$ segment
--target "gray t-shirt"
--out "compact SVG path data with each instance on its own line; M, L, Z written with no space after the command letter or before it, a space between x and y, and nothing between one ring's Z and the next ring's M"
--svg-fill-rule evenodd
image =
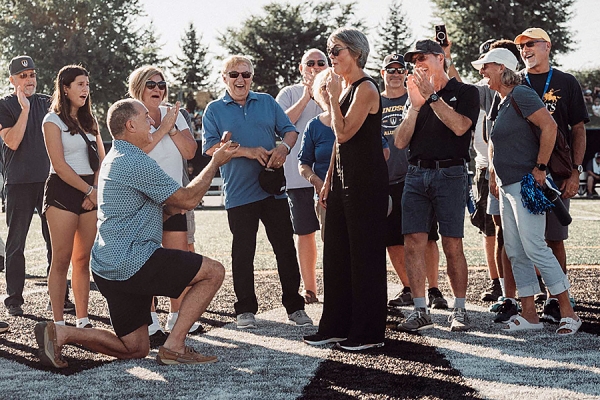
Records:
M544 105L534 90L520 84L514 88L500 104L498 115L491 133L491 139L494 147L493 164L496 172L497 182L500 186L504 186L521 181L524 176L532 171L536 164L539 147L539 141L537 136L531 129L526 119L522 118L513 107L511 102L513 96L525 118L544 107Z

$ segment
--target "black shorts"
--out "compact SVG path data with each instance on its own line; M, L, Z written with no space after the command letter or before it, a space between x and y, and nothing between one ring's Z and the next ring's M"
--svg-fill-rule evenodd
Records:
M186 214L177 214L173 215L163 222L163 231L187 232L188 228L187 223L187 219Z
M402 195L404 188L404 181L397 183L389 186L389 194L392 199L392 208L391 212L386 219L386 247L398 245L404 245L404 236L402 233ZM439 237L437 229L437 218L434 217L431 229L428 235L428 240L438 241Z
M84 193L73 187L65 182L56 174L50 174L45 184L43 206L43 212L45 213L48 207L52 206L62 210L68 211L78 215L97 210L97 206L90 210L86 210L81 207L85 197ZM94 185L94 175L82 175L81 178L90 185Z
M307 235L319 230L319 222L316 215L314 198L315 192L313 187L305 187L307 188L288 189L287 192L290 209L290 213L294 234L301 235Z
M203 260L203 256L192 252L170 249L158 248L136 274L124 281L107 280L93 273L94 280L98 288L107 301L113 329L118 337L126 336L141 327L152 323L150 309L153 296L164 296L175 298L179 297L199 271Z

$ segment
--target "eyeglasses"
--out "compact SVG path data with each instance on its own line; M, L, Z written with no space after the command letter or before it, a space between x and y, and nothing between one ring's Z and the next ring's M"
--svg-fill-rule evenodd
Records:
M523 44L518 44L517 47L519 50L519 51L523 49L525 47L531 48L534 47L535 43L546 42L545 40L537 40L533 41L530 41Z
M237 71L230 71L227 73L230 78L235 79L241 74L242 78L247 79L251 78L252 77L252 73L248 71L241 72L241 73Z
M416 55L415 55L412 60L413 63L420 62L426 61L425 60L429 54L433 54L431 53L421 53Z
M37 74L38 73L32 72L28 74L26 73L22 73L17 76L22 79L26 79L27 77L32 78L36 78Z
M393 67L391 68L385 68L385 71L389 74L393 74L397 73L400 74L404 74L406 73L406 69L402 68Z
M329 55L335 56L337 57L342 50L348 49L348 47L336 47L338 46L334 47L326 50Z
M145 85L149 90L153 90L157 85L159 90L165 90L167 86L167 83L164 81L160 81L156 82L156 81L155 81L150 80L146 81Z
M310 60L305 63L305 65L308 67L314 67L315 65L315 61L314 60ZM320 60L316 61L316 63L319 67L324 67L326 64L327 63L323 60Z

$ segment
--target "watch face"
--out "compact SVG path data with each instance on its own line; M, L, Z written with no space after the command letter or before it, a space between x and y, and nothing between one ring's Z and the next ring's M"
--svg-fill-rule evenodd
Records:
M429 104L433 102L435 102L439 100L439 96L435 93L434 93L427 99L427 103Z

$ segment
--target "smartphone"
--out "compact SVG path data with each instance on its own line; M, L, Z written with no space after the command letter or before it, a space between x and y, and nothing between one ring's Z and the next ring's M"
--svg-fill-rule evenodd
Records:
M445 47L449 45L448 39L447 36L446 28L444 24L440 24L442 25L435 25L435 40L443 47Z
M229 131L224 131L220 142L225 143L231 139L232 133Z

